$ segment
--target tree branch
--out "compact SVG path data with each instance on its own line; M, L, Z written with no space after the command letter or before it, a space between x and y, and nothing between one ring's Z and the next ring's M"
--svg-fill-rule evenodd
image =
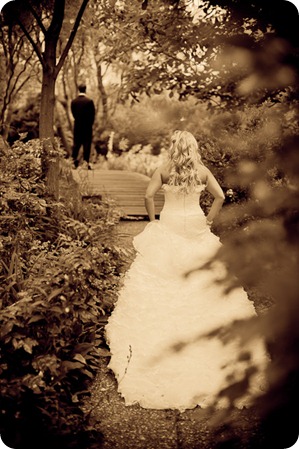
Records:
M64 18L65 2L65 0L55 0L53 13L51 23L47 31L47 36L49 40L50 37L52 41L57 43L58 41Z
M65 47L58 63L56 66L55 71L56 78L61 69L74 40L82 17L89 1L90 0L83 0L83 1L77 16L75 22L74 26L70 34L69 38Z
M24 84L30 79L31 73L18 85L19 80L23 77L22 76L27 70L28 65L32 58L32 54L31 53L22 63L22 67L18 74L15 77L14 81L11 86L10 92L8 98L8 103L11 103L12 99L12 97L16 95L21 89Z
M37 23L44 35L46 35L47 31L40 17L32 6L31 3L26 0L23 0L24 4L25 2L27 6L30 11L34 17Z
M17 19L17 23L18 23L21 29L29 41L33 48L39 60L43 67L44 69L45 67L45 63L41 52L37 44L35 43L27 29L22 23L19 19Z

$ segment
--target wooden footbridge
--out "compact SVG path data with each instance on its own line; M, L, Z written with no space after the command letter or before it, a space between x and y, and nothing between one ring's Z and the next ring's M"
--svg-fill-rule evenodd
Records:
M88 170L80 168L76 170L72 170L74 178L79 184L82 196L100 196L107 199L113 199L118 209L126 216L148 216L144 204L144 197L147 186L149 182L150 178L144 175L139 173L120 170L104 170L98 169ZM159 214L164 204L164 195L160 190L155 197L156 214Z

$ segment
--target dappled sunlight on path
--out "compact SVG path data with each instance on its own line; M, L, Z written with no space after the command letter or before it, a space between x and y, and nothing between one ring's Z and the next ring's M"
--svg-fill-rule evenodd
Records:
M237 410L228 412L233 417L238 426L233 432L224 426L213 428L209 424L211 419L216 417L214 412L211 416L207 409L196 408L182 413L174 410L165 410L143 409L139 405L125 406L124 401L117 392L117 382L107 366L108 359L103 357L100 369L91 391L91 396L85 406L85 411L90 412L92 426L103 434L103 449L214 449L221 443L232 441L231 449L247 449L255 447L251 442L258 430L258 424L256 419L249 410ZM234 445L237 440L237 446Z

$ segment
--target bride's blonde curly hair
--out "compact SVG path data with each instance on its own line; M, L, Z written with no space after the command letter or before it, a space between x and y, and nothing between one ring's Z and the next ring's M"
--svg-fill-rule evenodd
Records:
M168 183L169 185L178 186L178 190L182 192L187 193L194 191L202 183L199 171L203 166L197 142L195 138L190 132L176 130L171 137L171 144L169 150L169 176Z

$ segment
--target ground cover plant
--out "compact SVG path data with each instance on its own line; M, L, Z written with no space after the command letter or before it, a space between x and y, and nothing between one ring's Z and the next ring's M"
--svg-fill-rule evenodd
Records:
M80 405L90 382L97 370L100 356L106 356L102 334L105 315L112 306L115 287L118 283L125 253L117 246L113 229L119 218L118 213L106 202L88 200L82 202L79 215L75 216L70 199L66 197L67 188L59 199L49 195L42 168L41 160L48 159L42 152L40 140L25 143L17 142L10 148L3 147L1 156L0 169L2 182L0 199L1 217L0 221L1 235L0 254L1 258L0 279L0 322L1 358L0 365L1 417L0 432L4 441L14 447L62 447L84 447L92 433Z

